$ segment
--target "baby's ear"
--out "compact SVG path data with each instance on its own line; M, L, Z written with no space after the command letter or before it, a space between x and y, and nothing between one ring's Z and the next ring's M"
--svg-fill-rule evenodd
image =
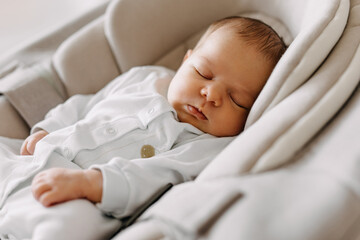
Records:
M193 50L192 49L188 49L183 59L183 62L189 58L193 52Z

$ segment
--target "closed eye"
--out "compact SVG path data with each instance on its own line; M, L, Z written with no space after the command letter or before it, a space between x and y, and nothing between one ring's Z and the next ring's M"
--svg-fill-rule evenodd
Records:
M234 100L234 99L230 94L231 101L237 106L243 109L248 110L249 110L249 108L244 106L245 105L240 104Z
M199 75L203 78L207 80L212 80L212 77L206 75L200 71L195 67L194 68L198 75Z

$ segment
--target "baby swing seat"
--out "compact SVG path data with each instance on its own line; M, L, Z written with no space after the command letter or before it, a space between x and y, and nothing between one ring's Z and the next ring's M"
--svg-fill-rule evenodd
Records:
M149 209L130 227L112 239L357 239L360 235L358 228L360 221L360 158L360 126L360 93L357 87L360 79L360 0L276 0L272 1L258 0L181 0L114 0L40 39L21 48L9 55L0 58L0 136L24 139L33 125L42 119L48 110L74 95L95 93L115 77L135 66L148 65L160 65L176 70L180 65L186 51L194 46L208 25L215 20L234 15L248 16L262 20L274 28L289 46L272 73L250 112L245 129L228 147L209 164L195 181L175 186Z

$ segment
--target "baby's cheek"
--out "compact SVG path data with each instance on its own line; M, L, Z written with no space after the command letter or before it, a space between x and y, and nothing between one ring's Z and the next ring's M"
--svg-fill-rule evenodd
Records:
M231 136L235 136L239 134L243 129L245 124L246 117L242 115L243 116L235 116L221 117L218 122L212 125L212 128L215 133L216 131L216 136L222 137Z

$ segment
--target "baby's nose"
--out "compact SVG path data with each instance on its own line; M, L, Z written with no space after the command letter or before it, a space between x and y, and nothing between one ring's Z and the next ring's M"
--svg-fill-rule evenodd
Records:
M215 86L208 86L201 89L201 95L206 98L206 101L210 102L216 107L217 107L221 106L222 102L222 97L220 89Z

